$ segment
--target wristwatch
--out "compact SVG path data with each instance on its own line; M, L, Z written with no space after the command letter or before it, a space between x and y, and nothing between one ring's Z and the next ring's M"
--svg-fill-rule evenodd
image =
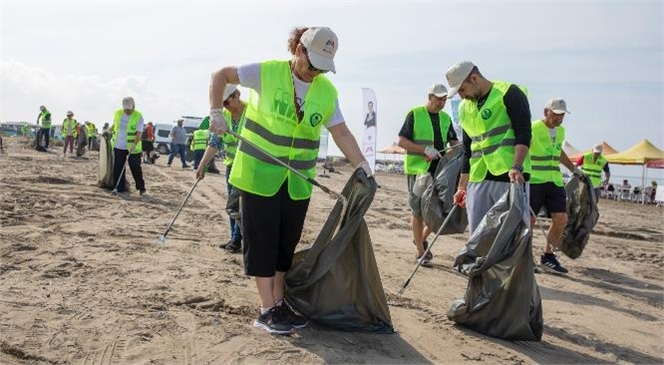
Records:
M514 169L518 171L522 174L523 174L524 170L522 165L519 165L515 164L510 168L513 169Z

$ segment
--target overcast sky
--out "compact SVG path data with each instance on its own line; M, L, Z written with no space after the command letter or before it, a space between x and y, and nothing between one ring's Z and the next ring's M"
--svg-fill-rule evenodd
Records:
M208 91L211 72L221 67L272 59L289 59L286 47L289 30L296 26L329 25L339 36L339 49L335 60L338 73L330 77L339 90L340 104L348 125L360 142L363 124L361 87L373 88L377 96L379 150L396 140L407 110L425 102L428 87L434 83L446 83L444 72L451 64L466 59L475 62L488 79L507 81L527 86L533 119L541 117L543 106L550 97L564 97L572 114L566 117L567 141L582 150L603 139L621 152L646 137L659 148L664 148L664 123L662 2L421 2L306 2L232 3L206 2L11 2L1 1L1 121L20 120L34 121L41 103L52 111L56 125L72 109L79 121L109 122L124 96L131 95L148 121L169 123L183 115L206 115L209 109ZM329 153L340 154L332 142Z

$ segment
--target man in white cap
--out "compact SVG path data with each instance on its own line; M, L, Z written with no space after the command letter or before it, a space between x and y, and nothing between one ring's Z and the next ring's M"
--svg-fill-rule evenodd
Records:
M127 161L135 181L135 186L142 196L146 192L145 183L143 177L141 163L142 146L141 137L144 127L144 121L141 113L135 109L135 104L133 98L129 97L125 97L122 101L122 109L117 110L114 115L113 134L111 142L114 148L114 176L113 187L119 180L118 192L122 192L126 191L126 170L122 171Z
M425 226L422 215L421 202L421 197L413 193L413 187L418 176L425 174L435 175L439 160L448 144L453 145L459 142L455 132L449 115L443 109L446 103L448 93L446 87L441 84L434 84L429 88L427 104L412 108L408 113L399 135L398 145L406 150L404 166L407 179L409 202L412 214L411 225L413 237L413 243L416 248L416 261L421 260L424 267L432 267L431 260L434 256L430 251L427 257L421 257L428 247L427 237L431 232L430 228Z
M455 203L462 206L466 205L471 235L489 209L510 189L510 183L526 184L530 175L530 161L528 154L531 138L531 114L525 89L511 83L487 80L471 61L463 61L453 65L447 70L446 75L450 87L449 98L458 93L464 100L460 103L459 110L460 125L463 131L464 160L458 188L455 194ZM529 212L524 212L524 222L529 222Z
M608 162L604 156L602 155L603 149L602 145L598 143L593 146L591 152L584 154L577 160L576 165L581 167L583 171L589 178L593 187L596 201L599 199L600 187L608 186L610 177L610 171ZM602 181L602 170L605 175L605 179Z
M582 171L573 164L562 148L565 138L565 129L562 124L565 114L570 114L565 101L560 98L555 98L548 101L544 108L544 119L538 120L532 123L532 136L530 148L531 169L530 188L530 206L536 215L543 206L551 216L552 222L547 235L547 241L544 253L540 256L540 265L557 273L567 274L568 270L561 265L553 252L553 247L558 248L562 239L564 228L567 222L566 196L562 173L559 167L561 163L576 175L583 175ZM535 226L536 216L531 216L531 228Z
M284 299L284 278L291 265L296 246L300 239L313 187L310 183L294 174L290 169L274 162L250 144L281 160L309 177L315 177L321 127L327 128L341 151L355 167L360 169L360 176L365 183L371 184L372 171L345 122L339 106L336 87L323 73L336 71L334 57L339 46L336 34L328 27L294 28L288 39L288 48L292 55L291 60L272 60L239 66L227 66L213 73L210 88L210 132L220 135L228 131L228 124L223 111L226 84L238 84L251 89L250 101L247 105L246 119L240 135L251 143L240 143L234 160L229 182L241 191L244 265L246 274L254 277L260 301L260 314L254 322L255 327L277 334L287 334L307 325L307 319L301 315L293 305ZM202 177L200 167L196 176Z

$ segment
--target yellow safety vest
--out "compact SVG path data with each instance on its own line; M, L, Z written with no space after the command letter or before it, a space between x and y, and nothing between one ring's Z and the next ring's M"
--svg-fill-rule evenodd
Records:
M40 116L41 128L51 128L52 123L51 120L51 114L48 110L44 110L46 111L41 112Z
M199 129L193 132L193 140L191 146L191 151L205 150L207 146L207 144L209 133L207 129Z
M463 99L459 107L460 125L472 141L471 146L470 171L469 182L482 182L489 171L493 176L498 176L508 172L514 164L515 147L515 135L503 99L511 84L506 82L496 81L493 86L484 105L478 110L477 101ZM524 174L531 171L529 154L527 155L523 164ZM522 91L527 94L525 87L519 86Z
M333 114L336 106L337 92L332 83L323 75L316 76L310 86L304 100L303 119L298 123L294 98L294 84L289 61L267 61L260 64L261 93L251 92L241 136L278 159L311 178L315 176L321 128ZM275 195L284 182L288 179L288 193L293 200L303 200L311 197L312 185L286 168L268 158L264 154L245 143L240 143L235 158L229 182L240 190L267 197Z
M127 128L127 133L126 137L127 141L127 150L134 143L136 135L138 123L142 117L141 113L135 110L134 110L129 117ZM123 108L115 112L113 130L112 145L115 146L119 129L120 122L124 112ZM142 141L138 139L135 150L131 154L138 154L142 152Z
M413 138L412 142L419 145L430 146L434 146L434 133L431 118L426 106L419 106L411 110L413 114ZM404 164L405 173L411 175L426 173L431 165L431 161L427 161L426 157L423 153L419 153L407 151ZM439 124L443 142L443 147L447 146L447 136L451 123L451 119L449 115L443 111L439 111Z
M237 139L229 133L225 133L221 138L225 146L225 155L224 164L228 166L232 165L235 157L238 144ZM242 127L244 123L246 115L247 109L246 104L245 107L239 121L238 121L236 130L233 130L237 133L241 133ZM230 111L225 108L223 112L226 119L229 124L229 128L232 128L232 116Z
M64 139L67 135L69 130L71 129L72 131L72 135L74 139L77 138L77 131L75 126L77 121L73 118L70 120L66 118L63 121L61 132L61 135Z
M91 123L87 126L88 133L88 137L94 137L96 133L96 127L93 123L89 122Z
M596 161L593 162L593 153L588 153L583 156L583 164L580 168L587 174L590 179L592 184L595 188L601 186L601 175L604 167L607 162L606 158L600 154Z
M538 120L532 123L532 137L529 151L531 162L531 173L530 184L542 184L548 182L552 182L557 186L562 187L564 186L562 173L559 166L562 146L565 136L565 128L561 125L556 128L555 140L552 141L549 127L542 120Z

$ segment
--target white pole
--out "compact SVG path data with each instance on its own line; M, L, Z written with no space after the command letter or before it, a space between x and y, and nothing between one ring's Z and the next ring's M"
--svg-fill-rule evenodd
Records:
M645 204L645 183L646 165L646 161L645 158L643 162L642 177L642 190L641 188L642 196L642 204Z

